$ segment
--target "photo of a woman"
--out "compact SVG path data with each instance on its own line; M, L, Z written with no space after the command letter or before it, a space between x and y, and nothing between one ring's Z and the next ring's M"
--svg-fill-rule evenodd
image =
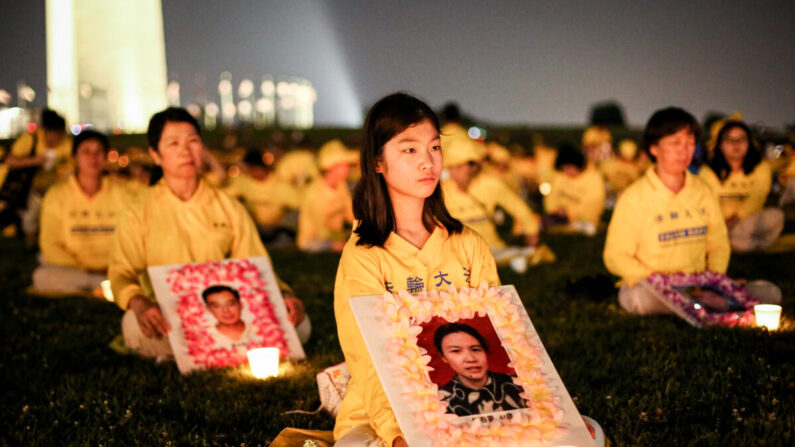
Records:
M440 398L448 404L447 412L462 416L467 416L526 408L526 403L520 395L522 388L513 382L513 376L489 370L488 354L489 346L485 338L472 326L461 323L448 323L439 327L434 334L434 345L444 360L456 374L448 383L439 388Z

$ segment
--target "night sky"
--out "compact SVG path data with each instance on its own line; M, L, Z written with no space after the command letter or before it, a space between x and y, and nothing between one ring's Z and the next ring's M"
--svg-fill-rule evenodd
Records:
M227 69L235 81L270 74L279 79L297 75L311 80L318 91L315 120L321 124L360 125L364 108L384 94L397 90L409 90L437 106L453 99L475 117L497 123L584 124L591 104L612 99L623 104L629 122L641 126L654 110L669 105L684 106L700 118L708 111L741 111L745 120L777 127L795 122L795 2L762 1L664 2L609 1L502 2L248 1L163 0L168 76L181 82L183 105L203 94L214 100L219 73ZM24 79L39 93L36 103L43 104L46 79L44 0L34 1L3 1L0 10L0 87L15 93L17 80Z

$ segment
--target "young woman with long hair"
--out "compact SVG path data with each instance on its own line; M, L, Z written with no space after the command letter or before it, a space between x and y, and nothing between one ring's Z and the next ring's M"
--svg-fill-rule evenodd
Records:
M358 223L352 236L344 247L335 282L334 305L339 338L351 378L337 418L334 434L338 447L368 446L383 442L390 447L406 445L349 306L349 298L404 289L411 293L426 289L442 289L466 286L475 287L485 280L491 287L500 284L495 264L488 246L482 238L450 215L445 206L439 182L443 161L438 118L427 104L407 93L395 93L380 99L370 110L365 121L365 139L361 152L362 177L355 191L353 202L355 217Z

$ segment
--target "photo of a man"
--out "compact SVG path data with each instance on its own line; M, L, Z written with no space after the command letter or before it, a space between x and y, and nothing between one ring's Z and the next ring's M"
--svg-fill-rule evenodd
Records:
M242 305L238 291L226 285L214 285L205 289L202 293L202 297L209 311L215 318L218 322L213 327L215 331L220 337L214 337L219 344L235 344L239 342L247 342L250 338L249 330L250 326L245 323L241 317L242 313Z

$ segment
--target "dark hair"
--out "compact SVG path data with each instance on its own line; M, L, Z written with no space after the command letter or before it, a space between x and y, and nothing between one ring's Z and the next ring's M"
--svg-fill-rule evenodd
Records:
M50 109L44 109L41 113L41 124L44 130L52 130L65 132L66 122L65 124L65 119L56 112Z
M239 292L235 289L225 285L214 285L205 289L202 293L202 297L206 304L209 296L218 293L226 291L231 293L239 303L240 299Z
M198 123L194 117L184 108L170 107L162 111L155 113L150 119L147 132L147 137L149 145L153 150L157 151L159 142L164 128L167 122L185 122L191 124L195 129L197 133L200 133L200 128Z
M473 327L469 325L461 323L447 323L438 327L434 335L434 344L440 355L443 355L442 348L442 340L448 335L455 333L464 332L478 340L486 353L490 352L486 338Z
M99 141L103 148L104 152L108 153L107 152L109 148L109 142L107 137L102 133L92 129L85 129L78 134L73 140L72 151L72 156L76 155L78 148L83 142L90 140L95 140Z
M443 119L447 122L459 122L461 119L461 112L459 107L457 103L453 102L447 102L443 108L441 113Z
M554 166L555 170L560 171L565 165L572 165L583 171L585 167L585 158L582 152L573 145L572 144L564 143L558 149Z
M247 150L243 159L243 163L247 165L265 168L271 168L264 163L263 156L262 152L258 148L252 147Z
M675 107L669 107L657 111L651 116L646 125L643 136L643 147L652 161L656 161L656 157L650 152L650 147L657 144L662 138L676 133L687 127L695 136L697 140L700 132L700 125L693 115L681 108Z
M744 130L748 141L748 150L743 160L742 166L743 170L746 175L750 174L762 160L761 152L754 142L750 128L743 121L728 121L721 129L717 136L716 141L711 160L709 162L709 166L718 177L721 182L725 181L731 172L731 168L728 163L720 147L723 140L727 135L729 131L735 128L740 128Z
M354 232L360 237L356 245L362 245L383 247L390 233L395 230L396 222L391 201L383 175L376 172L376 164L382 159L384 145L396 135L415 124L429 120L438 131L439 123L437 116L426 103L404 92L399 92L384 97L372 106L368 113L364 123L365 139L361 149L361 178L355 189L353 200L354 217L360 222ZM445 206L440 185L438 183L431 196L425 199L422 216L423 225L431 233L436 225L441 225L450 233L460 233L463 228L461 222L452 217Z

